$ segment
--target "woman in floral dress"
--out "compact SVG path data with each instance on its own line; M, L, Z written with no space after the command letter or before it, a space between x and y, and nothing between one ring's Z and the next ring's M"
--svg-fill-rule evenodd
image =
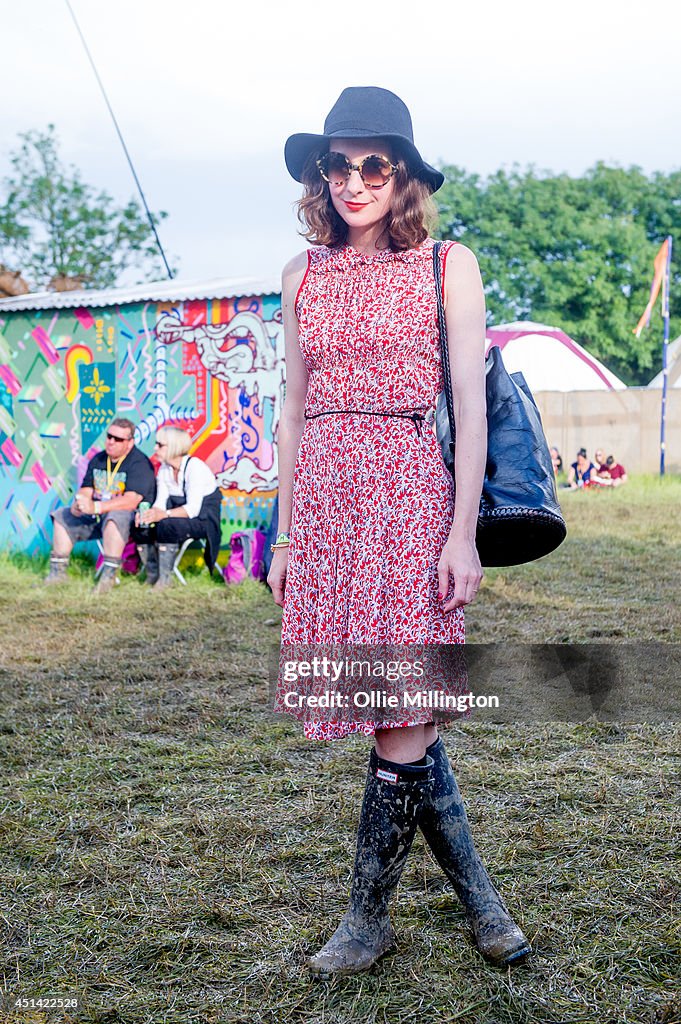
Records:
M475 598L483 576L474 538L487 449L484 376L485 308L482 284L475 254L461 244L445 243L440 251L456 425L456 496L433 429L431 413L442 386L431 237L427 226L433 209L430 196L444 181L442 174L424 162L414 144L409 110L393 92L369 86L345 89L327 117L322 135L297 134L288 139L284 156L290 173L306 187L299 209L312 248L292 259L283 271L282 300L286 344L287 392L279 429L279 530L268 580L276 602L283 607L282 650L326 650L325 644L390 645L463 644L465 606ZM324 977L366 970L396 942L387 908L419 826L462 901L479 950L492 964L505 965L523 958L531 951L526 938L511 918L474 847L459 790L431 712L426 708L392 720L378 712L370 721L305 715L305 736L329 741L359 730L374 736L360 818L350 904L332 938L308 963L313 973ZM276 709L299 712L284 704L285 682L280 679Z

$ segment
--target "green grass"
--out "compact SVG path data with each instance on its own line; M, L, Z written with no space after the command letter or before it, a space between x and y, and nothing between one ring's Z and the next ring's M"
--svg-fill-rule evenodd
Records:
M91 598L91 567L79 562L66 585L48 589L39 584L45 563L6 555L0 562L4 630L0 669L0 974L8 1021L189 1022L440 1024L672 1024L681 1021L678 851L679 725L559 724L505 726L463 721L445 733L480 851L536 951L526 966L503 972L487 967L473 946L458 904L418 836L393 908L399 948L366 975L322 985L309 979L303 963L331 934L345 907L369 742L357 737L331 745L307 742L296 722L269 712L268 670L281 618L266 589L254 583L227 589L198 573L188 587L154 595L133 577L98 602ZM466 613L470 641L680 641L679 578L681 481L650 479L608 493L564 495L570 537L558 552L537 564L487 572L479 599ZM12 1010L15 997L78 996L77 1012Z
M482 600L474 604L467 613L467 638L472 642L511 641L559 643L617 639L681 641L681 608L677 599L681 566L681 478L642 477L618 489L558 492L568 528L568 538L558 550L540 561L507 569L487 569Z

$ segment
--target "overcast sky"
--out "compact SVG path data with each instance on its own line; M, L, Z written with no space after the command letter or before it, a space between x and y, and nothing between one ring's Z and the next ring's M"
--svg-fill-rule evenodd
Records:
M178 260L180 277L279 277L282 264L305 244L298 238L293 203L301 190L284 169L283 146L287 135L300 131L321 132L326 113L346 85L379 85L396 91L411 109L417 145L428 162L446 161L484 175L515 163L578 174L598 161L669 171L681 168L678 127L681 122L680 4L675 0L647 4L632 0L576 0L560 5L538 0L492 0L434 5L394 0L300 3L187 0L71 0L128 144L152 209L166 209L170 216L162 227L162 243ZM56 123L64 159L77 165L88 181L125 201L134 193L129 171L64 0L2 0L0 176L8 170L7 156L19 132Z

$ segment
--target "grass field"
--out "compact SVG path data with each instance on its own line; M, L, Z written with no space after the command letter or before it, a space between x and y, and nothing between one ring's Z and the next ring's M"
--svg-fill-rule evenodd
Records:
M5 1021L194 1022L437 1024L678 1024L681 1020L681 921L679 913L679 723L622 725L598 722L505 726L463 721L444 733L481 852L536 952L526 965L502 972L485 965L472 945L463 914L419 836L393 905L399 948L366 975L325 984L310 980L303 962L332 932L345 907L369 742L358 737L328 746L305 741L296 722L269 712L268 670L281 616L266 589L256 583L228 589L200 574L165 595L153 594L132 576L99 602L91 599L91 569L76 563L69 584L48 590L39 583L45 563L7 556L0 563L4 634L0 664L0 962ZM681 480L641 480L611 493L562 495L570 536L558 553L537 564L487 572L479 598L466 614L470 641L681 641L679 598ZM14 1008L20 998L78 998L78 1009Z

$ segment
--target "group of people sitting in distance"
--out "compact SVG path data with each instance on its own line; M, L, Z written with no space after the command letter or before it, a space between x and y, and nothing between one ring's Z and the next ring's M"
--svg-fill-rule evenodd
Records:
M612 454L605 457L604 449L597 449L595 453L595 462L590 461L586 448L580 448L577 454L575 462L571 464L564 486L574 490L582 488L610 486L617 487L627 482L627 474L625 469ZM557 448L553 447L550 450L555 476L558 477L563 472L563 461Z
M170 584L176 557L183 542L189 538L206 540L205 563L212 572L219 551L221 531L220 518L221 492L213 472L201 459L190 455L191 437L187 431L169 425L157 430L154 455L160 464L157 477L152 462L135 444L135 425L130 419L116 417L107 428L104 450L95 454L88 464L83 480L70 505L55 510L52 514L54 526L53 545L47 583L65 581L71 552L76 541L101 540L103 562L95 587L96 594L105 593L114 586L126 544L131 540L135 542L146 570L146 581L161 590Z
M157 430L154 456L160 465L156 476L152 461L134 444L135 425L130 419L116 417L107 428L104 450L97 453L89 462L82 482L71 504L53 511L54 535L47 583L65 581L71 552L76 541L100 540L104 559L94 589L99 594L107 592L115 583L126 545L132 539L136 544L146 571L146 581L159 589L169 586L180 546L189 538L205 540L205 562L212 573L219 552L221 532L220 520L221 492L213 473L205 462L189 454L192 438L186 430L170 426ZM590 461L586 448L581 448L570 468L564 486L574 490L594 486L619 486L627 482L627 471L611 454L606 458L602 449L595 451L595 462ZM563 461L557 447L550 448L555 475L563 473Z

